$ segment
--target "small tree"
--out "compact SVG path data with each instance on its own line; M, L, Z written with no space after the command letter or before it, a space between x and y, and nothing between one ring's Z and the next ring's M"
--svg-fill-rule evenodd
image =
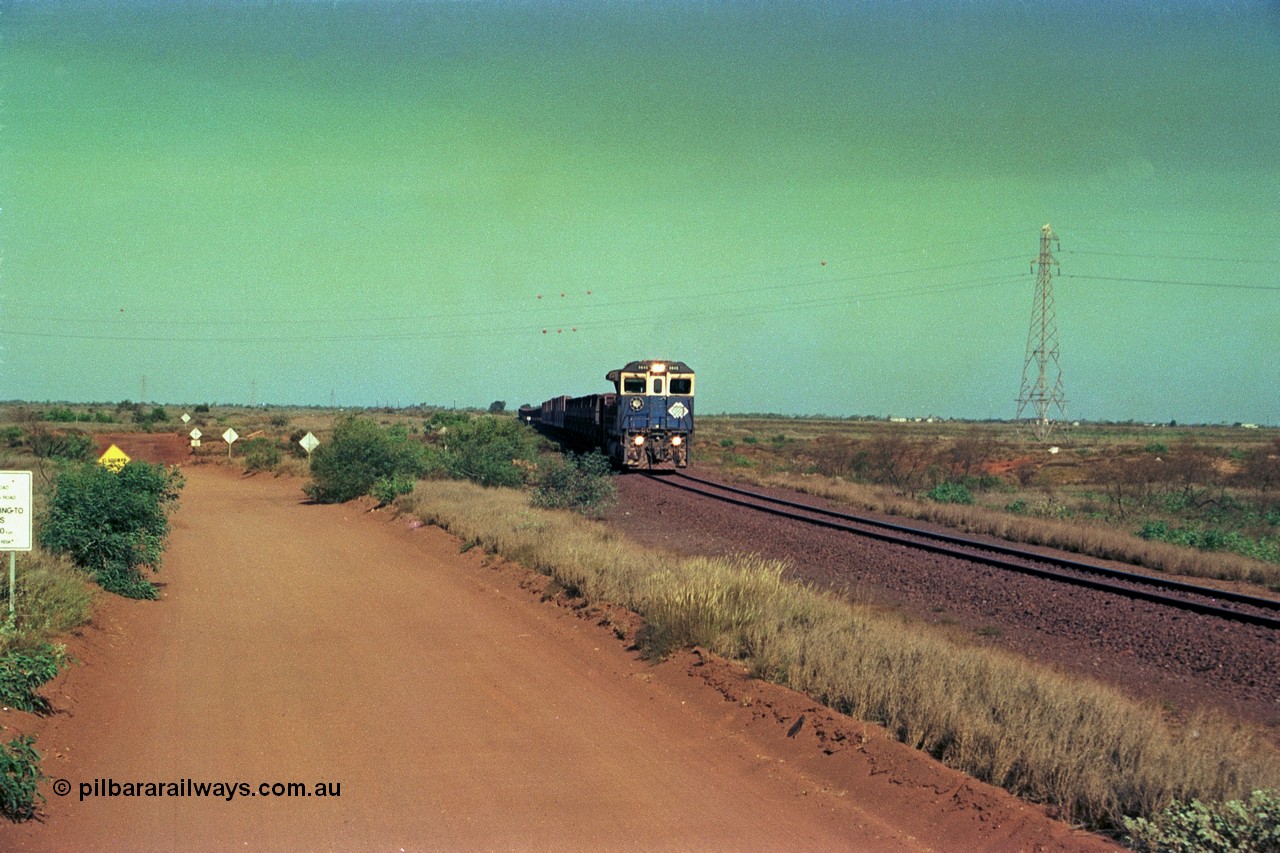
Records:
M330 441L317 448L311 456L311 471L313 482L307 485L306 492L314 500L325 503L340 503L371 493L375 484L379 484L379 500L384 499L387 484L394 484L394 490L402 493L412 489L413 481L424 473L427 467L425 448L409 439L404 430L386 430L370 419L351 416L338 423Z
M490 404L488 410L490 414L499 414L504 412L506 407L506 402L501 400L496 400Z
M537 435L515 419L480 416L450 428L442 441L445 451L445 464L448 474L455 479L466 479L484 486L520 487L534 469L538 443Z

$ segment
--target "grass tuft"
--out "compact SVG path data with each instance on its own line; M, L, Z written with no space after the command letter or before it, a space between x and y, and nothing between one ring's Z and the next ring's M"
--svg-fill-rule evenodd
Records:
M542 572L591 601L626 606L644 617L643 647L648 657L660 657L681 646L699 645L745 662L756 675L779 681L849 715L881 724L905 743L925 751L953 767L1033 801L1055 805L1066 819L1117 833L1126 817L1152 817L1176 801L1222 802L1280 782L1280 756L1258 732L1206 714L1177 729L1166 722L1158 706L1138 703L1107 687L1054 673L998 650L961 645L923 626L912 625L783 578L784 565L756 557L681 559L643 549L570 512L533 510L525 493L454 482L422 483L398 505L468 542Z

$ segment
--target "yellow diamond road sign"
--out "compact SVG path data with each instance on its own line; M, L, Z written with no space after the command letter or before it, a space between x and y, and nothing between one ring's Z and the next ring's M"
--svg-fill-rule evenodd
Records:
M98 463L109 469L117 472L124 467L124 465L130 461L130 457L116 445L112 444L98 459Z

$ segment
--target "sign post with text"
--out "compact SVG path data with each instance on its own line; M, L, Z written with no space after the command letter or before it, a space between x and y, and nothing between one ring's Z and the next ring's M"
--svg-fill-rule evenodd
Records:
M0 550L9 551L9 610L11 617L15 611L14 599L16 582L16 551L32 551L32 471L0 471Z

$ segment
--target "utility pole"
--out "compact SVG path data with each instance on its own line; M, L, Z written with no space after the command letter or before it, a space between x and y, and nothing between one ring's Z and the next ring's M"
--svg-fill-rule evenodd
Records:
M1041 228L1040 251L1032 266L1037 276L1016 419L1020 426L1026 427L1038 441L1046 441L1056 428L1063 428L1066 422L1065 403L1057 337L1056 314L1052 289L1053 272L1059 265L1052 252L1053 247L1060 247L1050 225L1046 224ZM1034 415L1024 415L1029 407ZM1056 421L1052 414L1055 408L1058 416Z

